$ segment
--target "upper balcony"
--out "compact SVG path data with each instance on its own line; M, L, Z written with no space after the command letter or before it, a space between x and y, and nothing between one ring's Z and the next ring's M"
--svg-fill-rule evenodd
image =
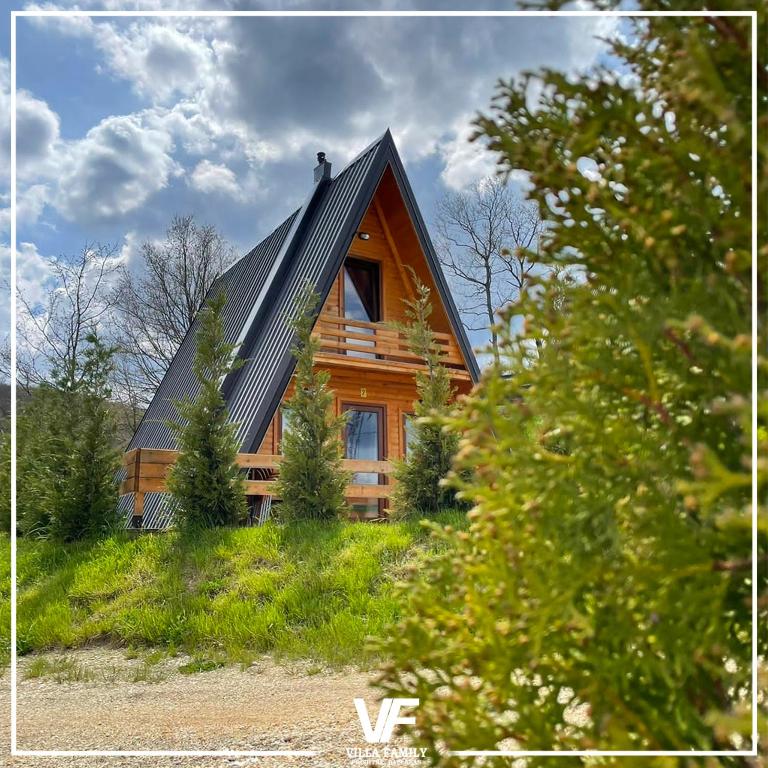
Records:
M407 342L402 333L384 323L365 322L321 312L312 334L321 340L321 347L316 359L320 364L411 373L426 370L423 360L409 350ZM440 348L440 358L443 365L449 369L452 378L471 380L456 342L450 334L434 332L434 337Z

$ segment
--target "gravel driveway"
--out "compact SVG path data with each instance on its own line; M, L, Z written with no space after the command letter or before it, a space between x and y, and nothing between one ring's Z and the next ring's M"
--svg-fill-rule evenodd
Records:
M355 696L366 699L373 722L378 712L377 698L368 686L368 675L354 671L332 672L314 669L305 664L284 667L266 658L245 669L232 666L186 675L177 670L186 659L172 659L148 666L142 659L127 660L121 651L88 648L62 655L46 654L20 659L18 678L18 749L55 750L314 750L319 754L308 757L47 757L9 757L9 672L3 674L0 713L3 722L1 763L20 768L127 766L162 768L169 766L327 766L398 766L419 764L412 758L383 756L350 758L345 749L371 747L365 743L353 702ZM409 746L403 737L395 737L387 746L395 749ZM47 667L45 676L32 678L28 675L43 666Z

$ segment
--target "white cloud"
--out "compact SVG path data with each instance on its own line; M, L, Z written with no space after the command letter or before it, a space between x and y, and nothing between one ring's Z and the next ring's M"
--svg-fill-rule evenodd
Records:
M612 21L589 19L338 19L48 19L31 22L93 43L98 68L124 90L127 84L146 106L139 112L106 118L78 141L56 139L53 124L38 97L36 105L54 139L46 144L56 161L38 165L27 181L50 186L47 203L68 219L87 226L130 214L123 227L150 237L178 207L204 206L198 195L221 195L235 200L300 199L315 151L326 150L337 171L389 125L405 161L437 160L440 183L457 190L495 172L495 158L478 144L468 144L469 124L478 109L487 109L497 80L544 65L572 72L593 63L605 45L595 35L610 35ZM173 187L173 195L157 195L182 173L181 162L188 168L185 185ZM275 219L262 202L254 209L262 224ZM102 6L119 0L84 0L85 7ZM146 204L156 196L161 202L153 209Z
M17 195L17 221L19 224L30 225L36 223L42 213L44 207L48 200L50 193L49 187L43 184L35 184L27 188L19 191Z
M101 23L94 25L96 40L106 57L113 72L132 82L139 93L155 100L164 101L177 94L187 95L200 88L210 73L212 62L211 51L205 38L199 35L188 34L168 23L146 23L138 22L130 26L127 32L120 33L110 25Z
M30 307L42 307L47 303L51 280L53 276L51 266L47 259L40 254L36 245L30 242L20 242L17 247L17 290L23 296ZM10 248L7 249L9 269L10 269Z
M36 184L17 192L17 224L31 225L37 222L47 202L50 191L47 185ZM0 197L0 234L7 235L10 231L10 194L5 194Z
M238 184L234 172L226 166L212 163L207 160L203 160L196 166L189 179L190 185L195 189L206 194L213 193L231 197L237 200L242 198L242 191Z
M367 18L341 19L140 19L129 24L101 20L76 27L77 34L90 34L111 73L130 82L135 91L157 104L167 104L176 93L186 98L183 110L173 109L178 137L185 133L185 144L205 155L234 142L254 168L301 153L313 153L320 144L341 164L390 125L406 162L437 154L447 163L443 178L448 185L461 186L491 164L477 147L460 146L467 134L467 123L476 110L487 107L498 77L511 77L520 71L544 65L571 71L590 65L605 47L598 37L609 35L616 26L613 19L511 19L507 20Z
M178 94L189 94L198 89L201 80L209 69L212 61L207 34L218 25L215 19L197 19L188 18L162 19L138 18L130 22L114 22L92 17L32 17L31 24L74 37L90 39L103 56L103 67L115 75L131 83L136 92L154 101L164 101ZM40 6L30 3L29 8L42 7L47 8L60 7L51 3ZM126 10L125 3L121 0L115 5L121 10ZM98 7L110 6L105 3L96 3ZM141 9L148 10L147 4L143 3ZM167 3L158 3L167 10Z
M66 218L83 221L110 218L134 210L167 185L172 174L178 174L181 170L172 158L173 140L169 133L140 113L132 115L107 118L90 130L82 140L67 144L63 149L62 165L56 201L58 209Z
M123 243L120 249L119 254L120 261L125 264L130 262L133 257L137 254L137 236L135 231L130 231L125 234Z
M465 189L481 179L494 175L497 169L496 158L481 142L470 143L469 138L472 132L469 125L471 117L467 116L460 121L452 137L439 145L439 152L443 162L443 169L440 177L447 188L456 191Z
M0 57L0 184L4 186L8 183L7 179L10 169L10 64L8 59Z
M26 90L19 90L17 94L16 106L17 158L19 173L28 172L48 160L54 149L55 144L59 137L59 117L45 102L35 97Z

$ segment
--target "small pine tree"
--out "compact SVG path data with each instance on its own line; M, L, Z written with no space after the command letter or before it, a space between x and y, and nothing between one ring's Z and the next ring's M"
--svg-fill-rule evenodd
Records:
M296 369L293 394L283 405L290 426L282 436L282 458L276 492L281 499L279 516L286 521L306 519L334 519L346 511L345 491L350 475L342 469L343 449L341 435L346 417L334 415L334 394L328 387L329 373L314 368L314 358L319 348L319 341L311 335L319 298L311 286L307 285L299 297L295 319L291 323L296 339L292 352L296 360Z
M119 465L119 456L116 447L116 425L109 402L111 392L108 383L112 368L113 350L103 345L96 333L86 336L87 345L81 357L54 371L52 381L39 386L19 413L17 420L17 529L22 535L43 537L52 536L68 542L100 535L116 522L117 490L114 478ZM2 512L9 520L3 527L10 528L10 507Z
M417 400L414 404L414 437L405 459L396 463L394 475L396 484L392 500L395 515L433 514L444 508L456 506L455 491L441 483L449 471L458 447L458 437L443 428L441 419L447 415L454 393L447 370L440 362L439 349L429 323L429 317L432 311L429 289L414 276L418 296L412 300L406 300L408 323L398 327L406 336L410 350L424 360L427 370L416 373Z
M112 392L109 385L114 350L103 345L94 332L87 339L89 345L85 350L79 382L73 392L62 389L56 394L54 412L69 408L61 422L71 426L66 434L59 433L57 439L67 458L59 474L58 497L51 511L50 530L55 537L67 541L78 540L102 534L116 523L117 490L114 478L119 465L119 458L116 448L116 423L108 402Z
M16 519L18 533L27 536L54 537L68 541L95 536L110 528L116 522L117 490L114 478L119 465L115 421L109 401L111 391L108 382L112 372L113 348L105 347L95 332L86 336L83 350L52 370L51 381L41 384L19 410L16 422ZM0 527L10 532L10 434L1 435L0 478Z
M193 371L199 385L199 391L195 399L186 398L175 402L181 421L168 423L176 435L180 456L169 473L167 486L173 497L180 522L188 528L206 528L236 524L243 521L246 515L245 488L236 459L240 448L236 436L237 424L229 422L226 404L220 389L221 382L226 375L241 364L233 359L237 346L226 341L221 314L227 298L220 291L201 311Z

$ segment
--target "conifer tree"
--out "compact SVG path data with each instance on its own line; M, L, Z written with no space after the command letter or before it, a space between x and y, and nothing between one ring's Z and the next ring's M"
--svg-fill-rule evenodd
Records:
M17 430L16 471L17 475L16 494L17 528L20 534L35 537L46 537L50 535L52 517L65 492L70 473L73 431L78 427L77 402L72 391L60 388L51 383L45 382L36 387L30 398L18 412L16 424Z
M443 483L451 468L451 464L458 447L458 438L454 432L444 429L444 419L448 412L454 394L447 369L441 364L438 345L429 323L432 308L429 289L412 274L416 287L416 299L405 300L408 323L397 327L405 335L410 350L424 361L427 370L416 372L417 400L414 404L413 435L405 459L396 462L394 476L396 484L393 496L393 511L396 516L431 515L442 509L456 506L455 490Z
M116 523L117 491L115 477L119 464L114 413L110 402L111 390L109 385L114 350L104 345L95 332L85 336L82 351L65 366L52 369L51 381L39 385L20 409L17 418L17 529L22 535L45 537L51 536L68 541L98 536L111 529ZM10 524L10 508L7 513Z
M55 465L51 468L58 477L53 481L58 493L51 510L50 531L55 537L67 541L83 539L103 534L116 524L117 492L115 477L120 462L116 446L116 422L109 404L111 393L109 382L113 367L114 349L105 346L95 332L88 335L77 385L70 391L62 386L59 391L48 395L54 398L53 408L48 411L48 416L55 415L61 420L59 428L49 424L64 455L64 459L57 469Z
M226 403L220 389L223 378L240 364L234 360L236 346L226 340L222 318L226 297L223 292L217 292L199 313L199 324L193 370L198 386L198 392L194 399L188 397L175 403L180 420L169 424L175 433L180 454L169 474L167 486L173 497L176 513L183 527L195 529L238 524L244 520L246 513L244 482L236 461L240 446L236 438L237 424L229 422Z
M283 405L288 428L283 433L281 443L282 457L276 491L281 500L279 511L280 518L287 521L310 519L335 519L346 511L345 491L350 475L343 470L343 447L341 437L346 417L334 415L334 396L328 385L330 376L327 371L316 369L314 359L321 343L311 335L319 299L312 286L306 285L300 295L291 324L295 334L295 342L292 351L296 361L293 393Z
M468 531L444 531L445 551L423 566L408 586L409 615L383 645L393 660L380 681L384 694L421 699L416 738L435 764L454 766L474 761L448 750L750 750L754 744L751 718L753 609L760 628L767 625L765 506L766 464L765 338L758 345L759 392L751 392L751 183L757 183L758 199L766 199L765 142L757 144L762 170L751 178L750 18L648 17L629 22L609 48L622 77L599 69L580 78L548 70L500 87L493 113L477 122L505 170L527 170L540 212L548 219L540 257L550 264L568 265L573 281L542 282L506 313L501 329L500 364L489 371L452 426L463 435L457 462L474 473L458 486L473 506ZM647 755L630 764L656 767L693 766L692 757ZM757 62L761 124L764 128L768 84L763 48ZM752 558L752 470L758 480L758 561ZM765 282L756 286L759 316L765 312ZM549 757L525 757L531 768L553 765ZM752 759L732 757L716 764L750 766ZM751 432L753 397L757 398L758 435ZM767 635L760 630L758 653L765 659ZM753 466L752 437L759 439L758 465ZM758 242L768 242L765 219L761 220ZM522 332L510 321L521 314L526 319ZM763 730L766 704L758 706ZM641 0L643 11L657 5Z

